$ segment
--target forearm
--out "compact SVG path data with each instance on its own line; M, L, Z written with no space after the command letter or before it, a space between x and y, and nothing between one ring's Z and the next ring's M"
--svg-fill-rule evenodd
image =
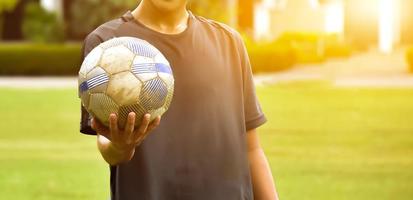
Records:
M117 165L126 162L130 161L134 154L134 147L130 150L120 150L114 147L110 140L109 140L105 137L101 135L97 135L97 145L100 152L102 156L107 163L111 165Z
M254 194L254 200L278 200L278 197L270 168L268 161L262 149L261 148L257 148L247 153L248 155L253 186Z

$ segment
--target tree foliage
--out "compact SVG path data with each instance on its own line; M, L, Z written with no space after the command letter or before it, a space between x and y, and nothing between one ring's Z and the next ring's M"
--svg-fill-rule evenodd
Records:
M18 2L18 0L0 0L0 13L3 13L4 11L8 11L13 9L16 5Z
M24 38L30 41L35 42L62 42L64 39L64 28L61 22L57 18L56 14L47 11L38 4L33 2L26 5L25 9L23 27L22 26Z
M230 22L229 21L228 9L234 9L232 8L228 8L226 2L227 4L227 1L217 0L193 0L189 2L188 7L194 14L202 16L222 22L226 23Z
M2 15L5 11L9 11L13 9L15 9L14 8L18 2L18 0L0 0L0 39L2 38L3 32L3 15Z
M125 12L125 11L134 9L141 0L74 0L70 9L72 18L69 24L73 34L80 38L85 36L88 33L101 24L111 19L117 18ZM188 7L193 13L225 23L229 22L228 9L234 9L232 8L228 8L227 4L227 0L224 1L220 0L190 0L188 6Z
M83 37L94 29L98 26L107 21L113 19L117 18L125 12L134 8L139 2L139 0L73 0L70 10L71 15L71 19L69 23L70 28L73 34L78 37Z

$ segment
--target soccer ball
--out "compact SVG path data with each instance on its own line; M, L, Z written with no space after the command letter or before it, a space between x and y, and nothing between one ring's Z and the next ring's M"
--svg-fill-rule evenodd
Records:
M126 123L127 117L130 112L136 112L136 117L135 126L139 126L143 116L147 113L151 114L151 121L157 117L163 115L170 105L173 96L174 84L174 80L171 68L169 63L160 51L146 41L137 38L129 37L117 37L100 44L87 55L82 64L79 74L79 96L84 107L91 115L107 126L109 125L109 115L113 113L117 114L119 127L123 128Z

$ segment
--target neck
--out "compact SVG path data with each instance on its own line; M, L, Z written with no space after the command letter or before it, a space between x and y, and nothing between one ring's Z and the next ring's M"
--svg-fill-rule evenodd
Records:
M132 12L133 17L146 26L158 32L169 34L176 34L184 31L187 27L187 23L189 15L186 9L185 5L174 10L165 11L158 8L150 1L146 0L142 0L138 7Z

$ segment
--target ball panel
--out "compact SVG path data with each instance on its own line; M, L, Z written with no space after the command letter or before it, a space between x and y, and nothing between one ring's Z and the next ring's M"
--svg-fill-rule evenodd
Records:
M98 86L104 84L108 82L109 78L106 74L101 74L97 76L85 81L81 83L80 83L79 87L79 91L80 93L85 92Z
M90 79L97 76L102 74L106 74L105 70L101 67L99 66L94 67L91 71L89 71L86 76L89 80Z
M144 114L146 114L145 110L138 104L131 104L133 105L124 106L120 107L118 114L119 126L119 127L124 128L124 127L126 124L128 116L130 112L135 112L136 116L135 121L135 127L139 127L143 118Z
M132 73L137 77L143 82L147 81L156 77L157 76L156 71L155 65L154 64L153 59L145 57L140 56L136 56L133 62L132 67Z
M100 60L103 53L103 49L99 47L96 47L86 56L83 62L80 70L79 73L80 74L84 76L96 66L98 65Z
M137 74L139 73L134 73L134 74L140 81L145 82L146 82L157 77L158 75L155 73L143 73Z
M120 72L130 70L131 66L133 60L135 55L129 50L126 47L122 46L117 46L105 50L100 64L103 69L108 73L112 75Z
M155 63L160 63L164 65L170 66L170 64L163 54L162 53L158 53L154 58Z
M112 113L118 113L119 106L113 101L110 97L103 93L96 93L90 95L90 101L89 105L88 110L91 113L105 125L108 126L109 124L109 115Z
M152 58L156 56L159 52L158 50L151 45L147 45L150 43L145 42L147 41L141 40L136 38L136 39L128 41L125 45L127 47L135 54L140 56Z
M78 79L78 96L80 97L82 93L87 91L88 87L87 86L87 82L86 84L87 79L85 75L83 75L79 74Z
M102 88L101 85L106 85L109 81L109 77L104 70L100 67L96 67L86 75L89 80L86 81L87 89L91 91L92 90L96 93L100 92L104 92L107 90L105 89L100 90L95 88Z
M113 38L104 42L99 45L99 46L105 50L113 47L125 44L129 39L126 37L116 37L118 38Z
M158 73L159 76L164 82L168 87L173 87L174 85L174 79L172 75L170 74L162 73Z
M133 61L133 65L138 64L136 65L147 63L147 64L154 63L154 60L151 58L138 55L136 55Z
M172 71L169 65L168 65L161 63L155 63L155 67L158 73L164 73L172 75Z
M88 108L90 103L90 93L88 91L84 91L86 92L80 93L81 102L83 106L83 107Z
M157 73L157 71L156 67L154 63L141 63L137 64L133 64L132 68L132 72L135 74L148 73Z
M80 86L83 82L87 81L87 79L86 75L82 74L79 73L78 80L78 85Z
M162 107L160 108L159 108L155 110L150 110L148 113L152 114L151 115L150 121L154 120L156 117L161 116L166 112L166 108Z
M108 83L104 83L92 88L89 90L89 94L100 93L106 93L109 83L107 82Z
M124 106L136 103L138 101L139 95L141 91L142 84L133 74L128 71L129 72L123 72L113 75L110 79L109 84L107 90L107 94L120 106Z
M173 98L174 92L174 88L173 86L168 88L168 93L165 100L165 104L162 106L166 109L168 109L169 108Z
M144 83L141 93L139 97L139 102L142 106L144 108L147 110L152 110L157 109L163 106L168 92L168 88L160 78L155 78Z

